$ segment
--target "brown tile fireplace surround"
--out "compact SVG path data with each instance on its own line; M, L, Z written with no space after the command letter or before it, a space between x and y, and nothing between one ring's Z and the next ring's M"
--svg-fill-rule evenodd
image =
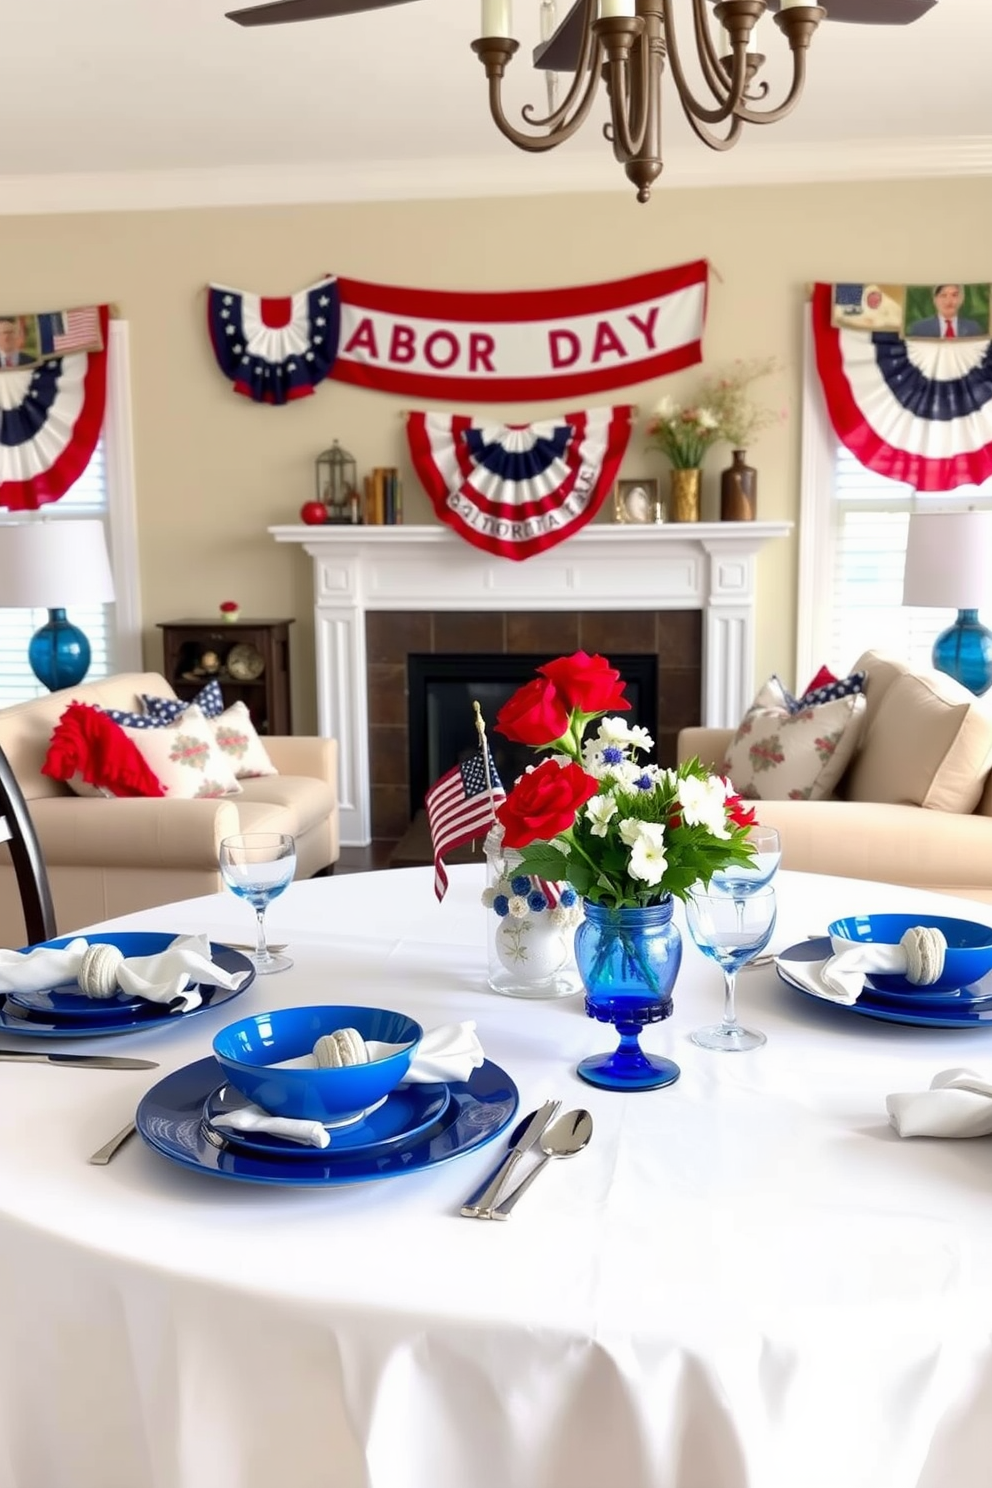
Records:
M789 534L788 522L746 522L644 525L589 524L557 547L519 564L481 552L444 526L340 527L270 527L275 542L299 544L312 560L319 734L338 739L341 841L349 847L402 837L410 820L407 656L416 655L529 656L544 660L581 648L611 657L648 655L657 658L657 718L652 720L661 761L672 761L677 729L692 722L718 726L737 722L753 694L755 559L766 541Z
M636 720L654 733L659 763L674 763L677 729L699 721L701 686L701 611L584 613L498 612L442 612L396 613L373 611L366 615L367 682L372 839L396 840L404 834L411 820L408 718L408 657L412 654L482 656L530 654L546 660L582 649L607 656L643 654L657 658L657 718Z

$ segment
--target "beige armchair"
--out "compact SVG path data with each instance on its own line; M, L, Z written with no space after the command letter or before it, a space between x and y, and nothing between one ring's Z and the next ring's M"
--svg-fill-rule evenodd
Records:
M336 741L317 737L264 737L264 745L279 774L241 781L242 795L202 800L81 797L41 773L53 729L71 700L140 712L139 694L175 697L174 691L159 673L123 674L0 710L0 743L28 804L42 848L50 880L59 932L66 933L103 919L174 900L219 891L218 849L221 838L245 830L292 832L298 847L297 878L330 870L340 854ZM0 845L0 945L23 944L23 925L13 866L7 845Z

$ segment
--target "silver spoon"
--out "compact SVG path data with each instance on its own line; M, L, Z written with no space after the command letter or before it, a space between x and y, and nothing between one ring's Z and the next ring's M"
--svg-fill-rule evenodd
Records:
M108 1164L119 1149L136 1130L133 1119L105 1144L91 1155L88 1160L89 1164L104 1165Z
M561 1115L540 1138L540 1145L543 1155L533 1169L499 1205L490 1211L491 1219L507 1219L518 1200L552 1159L574 1156L587 1146L592 1136L593 1121L590 1113L583 1109L577 1109Z

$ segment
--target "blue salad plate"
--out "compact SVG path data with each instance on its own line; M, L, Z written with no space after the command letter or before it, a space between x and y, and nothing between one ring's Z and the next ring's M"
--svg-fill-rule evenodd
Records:
M992 973L956 992L937 992L928 994L924 987L908 993L890 991L876 984L870 974L866 976L864 989L856 1002L850 1005L831 1002L813 992L789 975L788 962L821 962L833 955L830 937L825 936L800 942L780 952L776 960L776 972L785 984L822 1005L831 1007L840 1013L852 1013L892 1022L935 1028L992 1028Z
M211 958L217 966L227 973L250 973L238 989L227 989L206 983L197 984L202 998L198 1007L185 1012L176 1012L168 1006L121 993L109 999L91 999L69 991L68 985L34 992L6 993L0 1002L0 1032L42 1038L90 1038L144 1031L163 1023L175 1023L221 1005L246 991L255 979L255 969L248 956L211 941ZM96 932L84 936L90 944L105 943L118 947L126 958L160 955L176 938L176 933L131 931L127 932ZM64 947L77 937L67 936L42 943L55 948Z
M250 1100L230 1084L222 1084L209 1095L204 1103L203 1116L208 1127L234 1147L253 1155L292 1160L309 1160L316 1156L323 1159L333 1151L334 1156L362 1154L366 1156L399 1144L409 1144L425 1133L441 1119L451 1100L449 1085L442 1083L425 1083L397 1087L359 1120L338 1126L327 1126L331 1147L321 1149L260 1131L240 1131L221 1124L217 1119L252 1106Z
M464 1082L450 1082L446 1107L425 1129L413 1130L396 1142L348 1150L332 1145L326 1149L310 1149L287 1160L285 1153L247 1151L242 1144L246 1134L238 1132L239 1146L229 1140L231 1134L214 1127L205 1119L206 1103L219 1096L224 1074L213 1057L204 1058L163 1077L141 1100L134 1119L141 1138L155 1151L187 1169L230 1180L260 1184L320 1188L340 1186L428 1170L484 1146L506 1128L517 1110L519 1095L512 1078L488 1059Z

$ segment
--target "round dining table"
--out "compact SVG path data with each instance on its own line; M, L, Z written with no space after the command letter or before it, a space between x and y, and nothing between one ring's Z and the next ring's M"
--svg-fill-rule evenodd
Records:
M262 978L224 1005L123 1036L57 1042L0 1033L0 1049L89 1052L155 1059L160 1069L139 1072L4 1062L0 1071L0 1488L603 1488L988 1488L992 1461L992 1140L900 1139L885 1114L888 1093L926 1090L937 1071L967 1066L992 1079L992 1023L947 1027L885 1021L787 986L771 964L739 974L740 1017L768 1034L766 1046L740 1055L707 1051L689 1041L692 1028L720 1017L723 975L693 944L676 905L685 945L671 1019L644 1030L644 1047L676 1059L682 1076L669 1088L623 1094L590 1087L575 1075L580 1058L616 1044L616 1031L585 1016L582 995L547 1001L516 1000L488 990L483 866L456 867L440 904L429 867L297 881L268 911L270 938L287 944L292 969ZM461 1205L505 1152L513 1129L449 1162L338 1187L258 1186L183 1168L134 1136L106 1167L87 1163L161 1077L210 1055L213 1035L235 1019L272 1008L317 1003L369 1004L409 1012L426 1028L473 1019L486 1056L517 1085L520 1116L551 1098L592 1113L593 1139L582 1154L549 1165L503 1223L461 1217ZM900 887L780 872L774 951L822 934L832 917L889 910L938 912L992 922L992 907ZM109 921L101 929L205 933L225 943L252 939L253 917L244 902L220 893Z

